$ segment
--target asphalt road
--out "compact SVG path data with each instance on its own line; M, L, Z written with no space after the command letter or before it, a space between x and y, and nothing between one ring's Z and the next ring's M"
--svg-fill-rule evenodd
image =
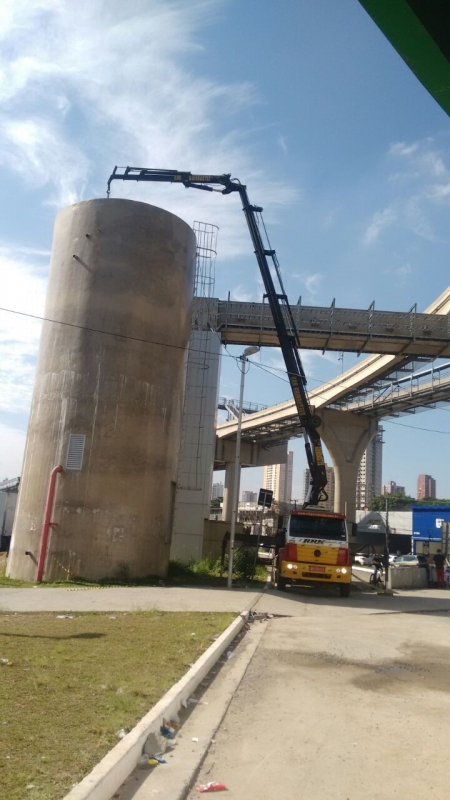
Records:
M356 593L349 602L299 591L283 602L298 607L294 616L267 621L264 634L202 766L197 782L219 781L227 784L229 797L250 800L289 798L363 800L431 797L435 800L448 797L448 743L450 736L450 592L416 592L388 597ZM202 797L195 789L189 795L190 800ZM278 597L272 594L272 610Z

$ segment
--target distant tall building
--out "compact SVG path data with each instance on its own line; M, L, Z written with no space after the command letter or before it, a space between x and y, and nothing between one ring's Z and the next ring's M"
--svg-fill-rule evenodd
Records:
M222 482L217 482L219 483L213 483L212 488L211 499L213 500L219 498L223 498L224 490L224 486Z
M436 498L436 481L429 475L425 475L423 474L418 476L417 485L417 499L419 500L423 499L427 497L432 498Z
M334 468L326 465L327 484L326 489L328 496L327 501L320 502L319 506L325 510L334 511L335 485L335 475ZM305 501L309 491L310 485L310 470L306 468L303 472L303 501Z
M242 493L242 502L245 503L249 503L256 502L258 497L257 493L256 492L248 491L244 490Z
M385 495L400 494L405 495L405 487L397 485L395 481L390 481L382 487L381 495Z
M368 505L372 498L379 496L381 494L382 468L382 455L383 435L384 431L381 427L366 450L361 460L357 478L356 497L356 509L365 509Z
M293 468L293 451L288 451L287 456L287 462L284 464L275 464L264 467L263 488L272 490L274 494L274 499L283 502L288 502L291 500L292 492Z

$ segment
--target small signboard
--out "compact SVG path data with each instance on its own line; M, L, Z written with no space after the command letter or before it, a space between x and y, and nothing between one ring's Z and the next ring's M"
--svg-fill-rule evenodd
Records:
M258 501L258 506L264 506L270 508L272 504L273 495L273 491L261 488L259 492Z

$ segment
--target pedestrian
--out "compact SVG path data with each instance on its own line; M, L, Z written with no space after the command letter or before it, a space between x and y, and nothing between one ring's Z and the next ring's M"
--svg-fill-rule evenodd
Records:
M377 585L377 583L381 582L381 573L383 566L383 557L381 554L373 553L373 572L370 581L373 585Z
M444 555L440 549L438 549L433 559L436 568L437 584L437 588L445 588L445 580L444 567L445 559Z

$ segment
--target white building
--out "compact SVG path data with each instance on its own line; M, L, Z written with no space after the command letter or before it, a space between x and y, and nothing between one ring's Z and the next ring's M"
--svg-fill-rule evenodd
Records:
M356 499L356 509L363 509L367 508L369 503L373 498L381 495L382 479L382 457L383 435L384 431L381 427L364 454L361 461L357 478Z
M223 498L224 488L224 486L222 482L216 482L218 483L213 483L212 488L211 499L213 500L219 498Z
M293 451L287 451L287 462L283 464L273 464L264 468L263 484L263 488L273 491L274 499L280 502L290 502L292 494L293 466Z

